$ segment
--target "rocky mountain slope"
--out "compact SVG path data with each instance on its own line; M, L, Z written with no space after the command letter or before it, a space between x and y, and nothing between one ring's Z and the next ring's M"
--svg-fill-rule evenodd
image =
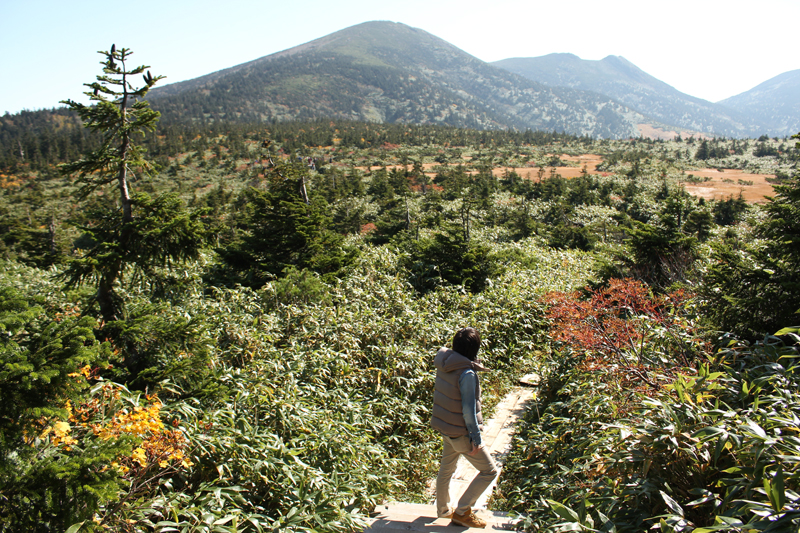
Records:
M554 130L606 138L622 138L639 135L638 124L654 122L611 97L567 87L550 87L483 62L427 32L398 23L370 22L348 28L300 46L199 78L162 87L152 91L150 98L154 107L162 112L164 121L212 120L261 121L304 119L330 117L384 122L448 124L461 127Z
M719 104L730 108L741 114L767 123L770 129L764 133L776 136L792 135L800 131L800 69L784 73L770 79L750 90L719 102Z
M545 56L530 58L514 58L498 61L491 64L552 87L562 87L595 92L611 98L644 115L679 129L702 132L711 135L733 137L756 137L764 133L777 131L775 123L758 113L748 113L734 106L716 104L690 96L651 76L620 56L610 56L598 61L584 60L572 54L551 54Z

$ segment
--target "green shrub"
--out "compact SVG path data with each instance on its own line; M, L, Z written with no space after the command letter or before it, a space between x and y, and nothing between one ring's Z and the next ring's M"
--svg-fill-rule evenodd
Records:
M276 182L271 189L264 191L250 188L244 192L241 200L244 204L244 217L240 224L241 234L238 239L219 251L225 265L239 283L256 288L263 286L267 281L280 277L286 268L309 269L329 280L341 274L345 267L353 261L356 251L344 245L343 237L329 229L330 222L325 201L320 198L306 203L296 190L296 182L294 178Z
M425 237L415 240L408 238L401 244L404 254L400 264L409 271L411 284L420 292L426 292L444 284L461 285L473 292L479 292L486 288L489 279L502 273L502 267L495 259L489 247L474 240L466 241L460 236L449 233L436 233L431 237Z
M9 287L0 287L0 397L4 403L0 425L0 531L16 532L63 531L77 521L91 518L103 503L115 500L120 483L118 472L107 467L125 448L125 443L103 442L89 432L70 432L70 402L79 403L86 397L90 384L83 370L103 366L110 355L107 345L100 344L93 335L94 319L78 316L74 310L50 318L42 307L28 305L29 300L37 300Z
M774 199L765 206L767 217L757 225L756 232L763 240L749 244L723 242L715 247L712 256L712 263L704 276L702 291L705 299L704 309L711 323L722 331L734 331L751 340L760 338L783 327L797 325L800 321L800 233L800 180L795 179L785 184L775 186L777 193Z

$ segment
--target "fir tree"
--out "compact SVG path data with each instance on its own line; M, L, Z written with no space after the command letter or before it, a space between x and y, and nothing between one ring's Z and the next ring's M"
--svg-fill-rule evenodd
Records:
M126 266L151 277L155 275L153 267L196 257L205 238L205 231L197 216L186 212L176 196L166 195L153 200L145 195L130 194L131 177L142 179L154 171L136 140L155 128L160 114L150 108L144 96L163 76L153 76L145 65L130 69L127 64L132 52L128 48L117 49L113 44L109 51L101 51L103 72L93 83L85 84L90 90L85 93L94 105L86 105L70 100L62 101L81 116L85 127L102 136L102 145L83 159L63 165L62 171L75 177L80 185L79 198L84 201L99 189L115 186L119 205L104 205L90 211L83 228L89 250L81 257L71 262L65 276L71 286L91 280L97 283L96 299L105 322L117 321L122 316L122 303L116 293L115 286L122 281ZM133 85L134 76L142 75L144 84L137 88Z

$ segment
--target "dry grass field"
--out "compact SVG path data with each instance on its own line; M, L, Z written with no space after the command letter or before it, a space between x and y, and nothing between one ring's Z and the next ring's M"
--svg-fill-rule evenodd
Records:
M765 180L774 177L773 175L750 174L736 169L725 169L721 171L713 169L700 169L684 173L711 179L703 183L684 183L685 187L688 192L696 196L708 199L724 199L732 195L736 197L740 192L748 203L765 203L765 196L773 196L773 186Z
M773 175L751 174L735 169L698 169L684 172L687 177L690 173L697 177L709 178L708 182L698 183L684 182L684 186L690 194L707 199L725 199L732 195L736 197L740 192L748 203L765 203L765 196L773 196L773 186L765 180L775 177ZM603 161L601 156L593 154L586 154L575 156L562 154L558 157L563 161L577 164L577 166L557 167L544 167L543 177L550 176L553 168L555 168L555 173L565 178L572 178L580 176L585 165L588 174L597 173L596 167ZM492 170L494 175L499 177L510 171L514 171L523 178L533 180L537 179L541 170L537 167L497 167ZM426 173L441 165L437 163L425 163L422 168ZM369 168L361 166L362 170L376 170L381 167L374 166ZM388 171L401 166L387 166Z

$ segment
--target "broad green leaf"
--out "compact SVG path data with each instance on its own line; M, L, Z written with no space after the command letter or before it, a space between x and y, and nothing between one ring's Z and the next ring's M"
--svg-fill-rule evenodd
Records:
M758 424L751 420L747 419L745 426L751 430L755 435L765 440L769 438L763 428L761 428Z
M579 517L577 513L571 509L560 503L553 500L547 500L547 502L556 513L563 519L572 522L580 523Z
M689 506L693 506L700 505L709 501L711 501L715 500L715 495L710 493L709 494L702 496L702 497L687 503L685 505Z
M558 531L584 531L584 527L577 522L571 522L564 524L558 524Z
M82 521L82 522L71 525L65 532L66 533L74 533L78 532L85 522L86 521Z
M779 463L778 468L768 489L769 497L775 511L778 512L782 511L785 505L785 499L786 501L783 473L783 469Z
M668 495L662 491L659 491L664 501L670 510L682 517L684 516L684 512L680 505L673 499Z

